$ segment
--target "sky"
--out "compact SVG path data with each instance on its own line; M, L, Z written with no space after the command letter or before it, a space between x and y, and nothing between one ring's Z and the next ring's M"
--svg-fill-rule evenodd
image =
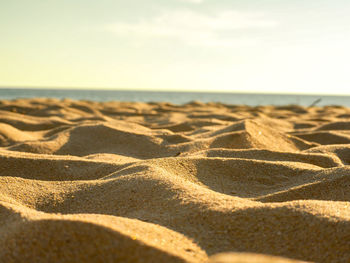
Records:
M0 87L41 87L121 89L141 90L239 92L334 94L350 94L350 0L122 0L0 0Z

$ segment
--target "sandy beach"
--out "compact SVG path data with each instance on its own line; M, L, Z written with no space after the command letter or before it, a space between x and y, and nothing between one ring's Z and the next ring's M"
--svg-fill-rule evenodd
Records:
M37 98L37 99L0 100L0 262L244 262L350 262L350 108L338 106L314 107L290 106L262 106L256 107L195 102L182 105L158 103L96 102Z

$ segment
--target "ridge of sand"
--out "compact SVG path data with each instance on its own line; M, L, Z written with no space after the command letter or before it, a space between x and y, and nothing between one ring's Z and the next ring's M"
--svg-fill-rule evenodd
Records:
M0 101L0 247L0 262L229 262L350 262L350 109L338 106L317 107L285 106L263 106L255 107L195 102L180 105L161 103L96 102L37 98Z

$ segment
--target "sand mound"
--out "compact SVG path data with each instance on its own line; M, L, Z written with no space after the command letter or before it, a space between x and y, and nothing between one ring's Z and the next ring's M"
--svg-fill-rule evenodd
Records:
M350 129L350 109L339 107L262 106L254 107L194 102L183 105L160 103L93 102L49 99L22 99L0 102L0 258L0 262L296 262L304 261L325 262L350 262L350 256Z
M131 219L101 215L81 214L67 216L41 213L17 206L16 209L5 203L1 207L1 216L6 217L12 216L12 220L0 228L1 237L0 242L1 246L0 257L3 262L51 262L59 260L59 262L147 262L153 261L162 262L196 262L206 260L206 254L190 240L182 235L163 227Z

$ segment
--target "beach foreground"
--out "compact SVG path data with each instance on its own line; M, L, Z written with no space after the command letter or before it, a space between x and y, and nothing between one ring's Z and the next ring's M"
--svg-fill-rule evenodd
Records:
M161 103L94 102L50 99L21 99L0 102L0 262L207 262L298 262L302 261L329 262L350 262L350 109L338 106L321 107L277 106L250 107L196 102L180 105ZM215 255L223 252L234 252L221 255Z

